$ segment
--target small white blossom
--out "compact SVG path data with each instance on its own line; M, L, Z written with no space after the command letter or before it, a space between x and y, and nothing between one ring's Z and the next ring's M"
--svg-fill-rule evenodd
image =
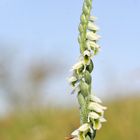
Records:
M94 111L103 115L104 114L104 110L101 108L96 104L93 103L95 102L90 102L88 108L90 110Z
M90 51L86 50L85 52L84 50L84 62L85 64L89 64L90 63L90 59L91 55L92 55Z
M101 109L91 105L91 103L88 108L88 109L96 112L101 114L102 116L104 113L105 112Z
M74 131L70 134L73 136L78 136L79 134L79 130L78 129Z
M90 57L91 53L90 55L90 51L86 50L85 52L84 50L84 56L86 56L86 55Z
M72 132L71 135L74 136L75 139L73 140L77 139L75 140L79 139L77 140L83 140L84 137L85 139L85 135L90 129L91 131L90 125L88 123L84 123L86 124L81 125L78 129Z
M92 101L98 103L102 103L102 101L97 97L92 94L89 96L90 101Z
M100 47L98 44L93 41L88 41L90 40L87 41L90 47L90 48L94 50L95 49L99 49Z
M94 112L90 112L88 115L88 121L90 121L90 119L94 120L95 119L99 119L100 117L100 115Z
M88 40L90 40L95 41L100 39L100 36L90 31L86 33L88 34L86 36Z
M83 61L81 61L77 63L72 67L72 70L75 70L81 68L83 65Z
M95 120L93 123L93 126L94 130L99 130L102 126L101 122L99 120Z
M91 16L88 18L90 19L88 20L93 22L97 20L97 17L93 16Z
M94 31L98 31L99 30L99 26L98 28L95 24L92 23L94 22L88 22L88 29Z
M77 78L75 76L71 76L68 80L69 84L70 83L77 81Z
M108 109L107 108L107 107L101 105L95 102L91 102L90 105L92 107L98 108L104 110Z
M81 132L86 132L90 129L90 125L87 123L83 124L82 126L80 126L78 130Z
M105 118L101 117L100 120L100 122L106 122L107 120Z

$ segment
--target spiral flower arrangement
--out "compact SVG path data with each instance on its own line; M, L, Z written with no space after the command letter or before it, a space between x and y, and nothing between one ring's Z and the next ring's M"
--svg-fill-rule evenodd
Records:
M92 59L99 51L100 48L97 42L100 38L100 36L96 33L99 29L95 24L96 17L90 15L92 7L92 0L84 0L81 17L80 19L79 32L78 43L79 41L80 50L81 56L80 54L79 60L72 68L72 75L69 79L69 81L73 89L72 93L76 92L77 94L78 101L80 106L80 121L81 125L79 128L72 132L70 140L94 140L94 139L96 135L96 131L100 129L102 125L102 123L106 121L104 118L104 112L107 108L106 107L101 105L102 101L92 93L92 78L91 74L93 70L94 66Z

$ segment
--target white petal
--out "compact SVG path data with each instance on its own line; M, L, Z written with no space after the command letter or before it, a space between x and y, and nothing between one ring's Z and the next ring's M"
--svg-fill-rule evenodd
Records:
M106 107L101 105L95 102L91 102L90 104L95 107L98 108L103 109L101 110L106 110L108 108Z
M76 81L77 81L77 78L74 76L72 76L68 79L69 83Z
M91 102L88 107L88 109L96 112L99 113L103 114L104 112L104 110L97 105L96 104L98 103Z
M70 134L73 136L78 136L79 134L79 130L78 129L74 131Z
M102 103L102 101L97 97L93 95L90 95L89 99L91 99L89 100L97 103Z
M86 47L89 49L87 50L91 50L91 47L89 39L87 42L86 40Z
M99 49L101 47L93 41L89 41L89 44L91 48L95 49Z
M85 51L84 52L84 56L88 55L86 56L88 56L92 55L89 53L91 52L87 50Z
M82 126L80 126L78 130L81 132L85 132L89 130L90 126L88 123L83 124Z
M93 16L90 16L89 19L89 21L93 21L92 22L97 20L97 17Z
M86 33L88 34L86 35L87 39L94 41L101 39L100 38L100 36L90 31Z
M100 118L99 114L98 114L94 112L90 112L88 115L89 118L94 119L99 119Z
M106 122L107 120L105 118L101 117L100 120L100 122Z
M98 31L99 29L99 27L98 27L91 22L88 23L88 28L89 30Z
M83 61L81 61L77 63L72 67L73 70L81 68L83 65Z

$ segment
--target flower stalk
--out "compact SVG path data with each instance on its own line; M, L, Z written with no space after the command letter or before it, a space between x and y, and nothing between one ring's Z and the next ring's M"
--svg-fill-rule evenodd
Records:
M91 16L92 2L92 0L84 0L84 2L80 19L79 30L78 43L79 41L80 50L81 56L80 54L79 60L72 68L73 73L69 80L70 83L73 88L73 93L77 91L77 96L80 108L80 124L82 125L71 134L71 140L94 140L96 134L96 130L100 129L102 125L102 122L105 122L104 115L104 111L107 108L101 105L102 101L92 93L92 78L91 74L94 68L94 65L92 59L99 51L100 48L97 42L100 38L100 36L96 33L99 29L95 24L95 20L97 19L93 16Z

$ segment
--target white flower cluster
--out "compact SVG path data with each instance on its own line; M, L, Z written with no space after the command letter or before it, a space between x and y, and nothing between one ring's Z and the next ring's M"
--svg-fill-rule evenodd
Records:
M86 136L89 131L92 135L94 132L93 130L99 130L101 127L103 122L106 122L106 119L104 117L104 110L108 108L99 104L103 102L97 97L92 95L90 95L89 100L90 100L88 106L89 111L88 116L88 121L89 122L85 123L76 130L74 132L73 131L71 135L73 136L73 140L86 140Z
M93 16L89 16L92 8L92 0L84 0L83 8L81 17L81 21L79 27L79 32L78 43L79 41L81 55L78 62L72 67L72 71L73 73L71 77L69 78L69 82L72 86L73 88L73 92L71 93L78 92L77 96L80 107L80 116L81 126L70 135L72 136L71 140L89 140L94 139L96 133L97 132L95 131L100 129L102 125L102 122L105 122L104 115L104 110L107 108L101 105L101 101L98 97L94 96L91 94L92 82L91 72L93 71L94 65L92 59L98 52L100 49L99 44L98 46L97 42L100 38L100 36L96 33L99 29L95 24L95 20L97 19Z
M88 21L88 24L86 33L85 48L86 48L84 52L83 53L80 57L79 62L78 62L72 67L73 75L69 78L69 82L72 86L73 88L74 86L74 91L78 88L77 83L79 83L80 79L81 81L83 77L83 72L84 74L87 69L90 73L91 73L93 69L93 64L92 60L91 60L94 55L96 55L100 48L98 44L97 43L98 39L99 41L100 36L96 34L96 31L100 30L99 29L94 23L94 22L96 18L92 16L91 15ZM79 35L80 40L81 39L81 35ZM83 41L78 42L80 43Z
M106 122L106 119L104 117L104 110L105 110L108 108L99 104L103 102L97 97L93 95L90 95L89 98L90 101L89 102L88 109L90 110L88 116L88 122L91 122L93 125L93 129L95 130L99 130L101 128L102 124L100 123L105 122Z

